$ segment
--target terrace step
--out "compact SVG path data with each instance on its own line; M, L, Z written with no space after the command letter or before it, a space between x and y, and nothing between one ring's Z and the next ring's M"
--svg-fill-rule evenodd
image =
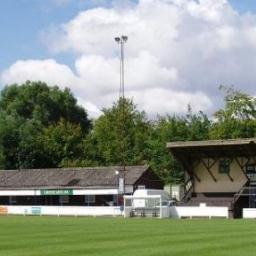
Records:
M233 194L211 193L206 194L200 193L197 194L193 193L191 198L186 202L180 202L179 205L182 206L198 206L202 203L204 203L208 206L212 206L227 207L231 208L232 206L233 198Z

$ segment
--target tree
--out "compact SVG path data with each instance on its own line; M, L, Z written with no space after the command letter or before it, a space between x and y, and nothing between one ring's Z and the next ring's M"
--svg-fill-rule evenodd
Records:
M103 109L103 115L96 120L94 124L94 128L87 138L85 145L86 154L89 161L95 159L94 164L101 165L120 165L123 161L123 151L125 162L128 165L140 164L145 163L147 156L146 140L150 133L150 124L146 117L144 112L139 112L132 101L128 99L120 100L111 107Z
M256 134L256 98L240 91L234 89L234 87L227 87L221 86L220 90L224 92L224 108L220 109L214 114L215 120L212 126L210 133L210 137L213 139L222 139L239 138L243 138L254 137Z
M0 112L0 142L1 148L0 146L1 164L1 169L8 169L17 168L18 164L18 156L19 134L19 130L20 120L19 120L12 116L8 115L4 112Z
M79 124L85 133L90 127L90 122L84 109L78 105L76 100L69 89L60 90L57 86L51 87L42 82L32 82L28 81L20 86L16 84L5 87L1 92L0 105L0 112L6 112L7 115L14 116L18 118L28 120L32 119L42 123L43 127L57 122L62 118L71 123Z
M186 116L177 116L175 115L171 116L159 117L157 121L155 122L153 132L149 140L147 145L149 149L150 155L149 160L150 164L153 168L166 183L179 183L183 181L183 175L184 173L181 165L177 162L166 148L166 143L172 141L202 140L208 139L208 132L211 124L207 116L203 112L199 112L197 115L193 113L190 107L188 107L188 112Z
M196 114L193 113L191 108L192 107L188 106L188 112L186 116L186 126L188 130L187 133L187 140L192 141L196 141L205 140L209 139L209 131L211 126L211 122L206 114L205 114L201 111L200 111Z
M84 155L83 145L82 140L83 142L84 136L81 128L79 125L68 122L63 119L61 119L57 124L51 125L48 127L43 129L43 133L41 137L42 139L42 143L44 151L47 157L50 161L51 166L47 167L56 167L54 166L63 167L75 164L70 163L83 159Z
M0 145L0 163L2 168L10 169L15 168L30 168L53 167L61 166L63 159L68 159L72 153L67 153L68 150L76 150L70 145L72 139L76 140L78 130L81 141L85 138L90 128L91 124L84 109L78 105L76 100L69 89L60 90L57 86L51 88L44 83L40 82L31 82L29 81L21 85L13 85L7 86L2 90L0 100ZM54 135L61 129L60 136L65 137L64 142L60 144L62 158L49 155L49 148L54 144L58 144L57 140L59 137ZM73 137L66 139L67 132L74 131ZM63 153L63 149L66 149L66 154ZM52 143L46 144L45 140Z

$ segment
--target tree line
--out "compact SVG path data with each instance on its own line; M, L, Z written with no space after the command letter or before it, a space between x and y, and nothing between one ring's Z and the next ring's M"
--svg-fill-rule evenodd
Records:
M69 89L60 90L57 86L51 87L42 82L27 82L20 85L15 84L7 86L1 91L0 102L0 169L7 169L74 167L120 165L124 159L127 165L149 164L156 173L167 183L182 182L182 169L166 148L166 142L173 141L184 141L214 139L242 138L255 137L256 133L256 101L254 97L230 87L220 87L224 94L224 106L215 113L213 117L209 117L203 112L194 113L188 105L187 115L172 115L158 116L155 120L150 120L144 111L139 111L135 103L130 99L120 99L109 108L104 108L100 117L95 120L90 120L85 109L78 105L77 100Z

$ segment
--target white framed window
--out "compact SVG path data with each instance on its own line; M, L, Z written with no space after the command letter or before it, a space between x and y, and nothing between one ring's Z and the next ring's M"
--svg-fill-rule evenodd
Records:
M95 203L96 202L95 195L85 195L85 204L89 205Z

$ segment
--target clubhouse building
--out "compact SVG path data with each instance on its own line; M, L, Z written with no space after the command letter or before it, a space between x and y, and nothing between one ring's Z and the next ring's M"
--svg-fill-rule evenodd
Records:
M256 208L256 138L250 139L222 140L195 141L179 142L170 142L166 144L171 153L179 162L183 167L185 171L185 175L184 196L179 206L196 206L203 204L207 206L220 207L228 207L229 212L229 216L236 217L241 217L244 208Z
M159 178L152 170L149 166L127 166L124 172L122 167L114 166L112 167L82 168L37 169L17 170L6 170L0 171L0 212L4 213L8 210L8 206L67 206L72 207L77 206L100 207L104 208L111 207L121 207L123 204L123 194L130 195L138 188L163 189L163 183ZM31 211L30 207L22 209L22 211Z

